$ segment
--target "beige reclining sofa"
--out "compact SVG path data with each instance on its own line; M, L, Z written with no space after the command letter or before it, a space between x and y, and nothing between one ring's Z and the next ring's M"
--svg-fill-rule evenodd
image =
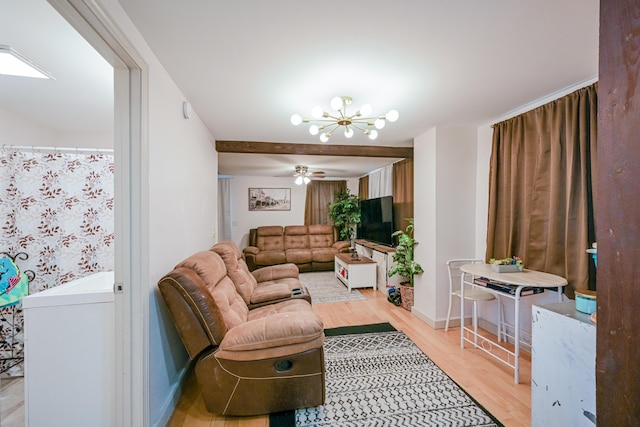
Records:
M171 314L176 328L189 355L195 365L195 375L201 390L207 410L213 413L234 416L256 415L321 405L325 399L324 336L322 319L313 312L310 302L303 298L292 297L251 309L231 278L224 261L214 249L194 254L180 263L159 281L158 286Z

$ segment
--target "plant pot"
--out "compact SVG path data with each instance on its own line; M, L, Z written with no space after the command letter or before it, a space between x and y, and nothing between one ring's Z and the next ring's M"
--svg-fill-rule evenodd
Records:
M414 303L414 287L402 285L399 286L401 296L402 306L405 310L410 311Z
M502 273L510 273L521 272L521 270L519 266L514 264L508 265L491 264L491 269L493 272Z

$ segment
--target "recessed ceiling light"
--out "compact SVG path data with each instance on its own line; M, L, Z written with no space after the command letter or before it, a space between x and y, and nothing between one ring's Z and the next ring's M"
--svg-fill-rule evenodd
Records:
M47 79L54 79L54 77L46 70L8 46L0 45L0 74L7 75L38 78Z

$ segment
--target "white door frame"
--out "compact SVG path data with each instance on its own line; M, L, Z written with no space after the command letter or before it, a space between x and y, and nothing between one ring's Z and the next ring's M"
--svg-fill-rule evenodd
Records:
M115 283L116 292L115 299L116 339L113 346L115 353L116 371L114 398L116 426L149 426L149 341L148 328L149 298L148 294L149 262L148 230L144 225L148 223L148 98L148 69L145 62L103 7L100 0L46 0L114 67L114 112L115 214Z

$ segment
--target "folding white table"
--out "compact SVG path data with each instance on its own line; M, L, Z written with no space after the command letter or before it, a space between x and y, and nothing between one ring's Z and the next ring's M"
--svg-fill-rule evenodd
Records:
M514 369L514 383L519 384L519 356L521 340L520 335L520 303L522 288L529 287L558 288L558 302L562 302L562 288L568 284L566 278L548 273L525 269L521 272L511 273L500 273L494 272L489 264L477 264L466 264L461 266L461 317L464 318L465 308L464 290L466 285L474 287L514 300L515 319L514 324L514 351L510 351L506 347L479 334L474 330L465 326L463 320L461 327L461 348L464 348L464 342L466 341ZM482 277L507 284L517 286L514 295L475 284L473 278ZM512 364L508 359L502 359L490 351L491 346L496 346L514 359ZM478 338L483 342L490 342L489 349L477 344ZM466 331L473 337L473 341L465 336Z

